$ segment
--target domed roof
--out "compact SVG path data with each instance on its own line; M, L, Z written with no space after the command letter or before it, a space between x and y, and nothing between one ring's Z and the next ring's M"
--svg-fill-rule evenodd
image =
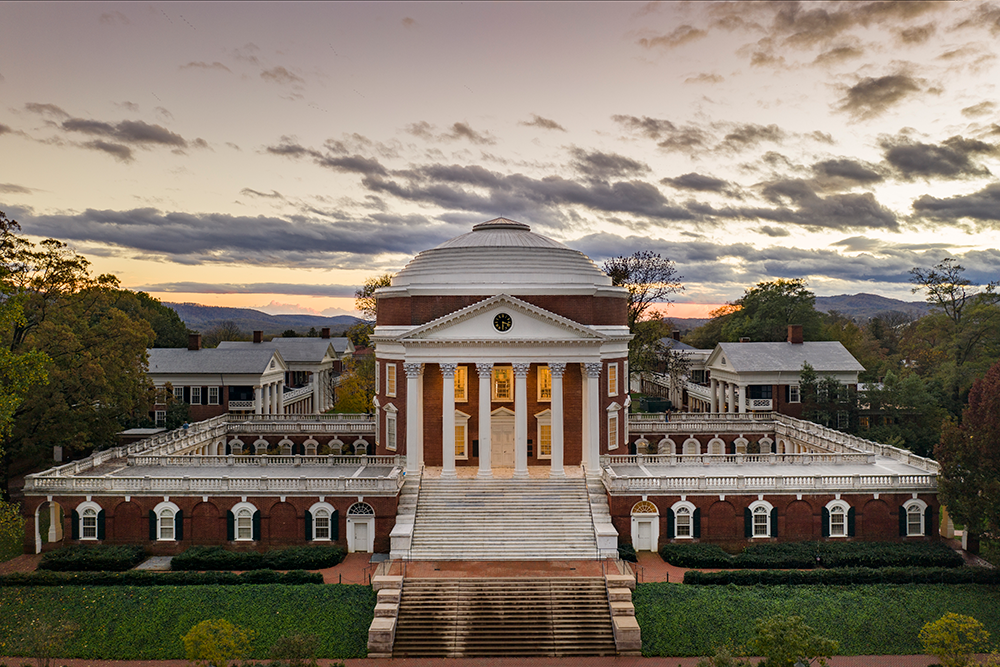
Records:
M475 225L471 231L418 254L392 279L392 287L380 289L380 294L407 292L411 294L574 294L602 292L620 292L622 288L612 287L610 278L586 255L550 238L531 232L529 225L501 217Z

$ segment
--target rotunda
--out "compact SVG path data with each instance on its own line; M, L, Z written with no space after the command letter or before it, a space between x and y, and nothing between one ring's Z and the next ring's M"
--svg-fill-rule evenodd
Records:
M418 254L393 278L391 286L377 290L377 323L372 339L376 346L376 440L378 453L406 454L407 470L417 472L422 465L442 467L442 477L456 476L456 466L478 466L477 476L490 477L495 467L513 468L513 477L527 477L529 466L549 466L551 476L564 476L566 464L597 471L599 456L626 444L628 355L627 290L617 286L584 254L530 230L529 225L501 218L475 225L471 231Z

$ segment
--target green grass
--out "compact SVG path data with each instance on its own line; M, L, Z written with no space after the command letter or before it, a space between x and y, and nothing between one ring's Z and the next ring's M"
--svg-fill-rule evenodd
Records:
M245 585L238 586L0 588L0 655L9 655L15 642L33 618L43 618L52 623L72 622L79 628L61 657L70 658L130 660L181 659L185 658L181 637L202 620L220 618L257 632L250 658L265 659L270 648L281 635L314 634L320 637L319 658L352 658L366 656L367 632L374 614L375 594L369 587L341 585Z
M924 624L939 618L949 611L972 616L982 622L993 638L1000 639L1000 586L953 585L781 586L699 586L653 583L638 585L634 597L637 619L642 629L643 654L649 656L710 656L716 647L731 641L742 645L751 638L755 619L777 615L800 615L823 635L840 642L840 655L898 655L923 653L917 635Z

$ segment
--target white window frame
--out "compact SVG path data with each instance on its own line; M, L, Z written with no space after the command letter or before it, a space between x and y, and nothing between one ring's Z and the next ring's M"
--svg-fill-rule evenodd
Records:
M396 381L397 377L396 370L396 362L386 362L386 388L385 395L388 397L396 397L397 393L397 385Z
M391 404L387 404L385 407L386 427L385 432L385 449L392 451L396 451L397 447L397 409Z
M382 442L380 437L381 433L381 409L376 399L374 403L374 416L375 426L374 441L377 448Z
M220 400L221 392L219 386L208 386L208 405L220 405Z
M173 395L175 400L180 402L184 402L184 388L183 384L178 386L173 386Z
M917 499L913 499L902 504L906 511L906 515L907 537L922 537L926 535L925 516L927 505L924 501ZM910 518L913 513L919 514L919 532L913 532Z
M512 402L514 399L514 382L513 367L510 365L495 365L492 371L491 384L492 402ZM508 391L506 395L498 393L499 381L498 377L502 374L507 377L507 387Z
M788 403L801 403L801 396L800 389L799 385L789 385L789 398Z
M248 502L242 502L235 505L232 510L234 517L234 541L239 542L248 542L253 541L253 517L257 510L255 506ZM249 536L241 536L240 513L245 511L249 512L248 518L249 522L247 529L249 532Z
M468 367L463 365L457 365L454 376L454 386L455 402L468 402Z
M773 510L773 505L766 501L759 500L753 503L749 506L751 513L751 539L771 538L771 513ZM757 517L763 514L765 517L765 529L763 533L758 533ZM758 511L763 509L763 512Z
M697 509L693 503L686 501L678 501L671 508L674 513L674 539L694 539L694 514ZM678 518L683 515L688 517L687 529L687 535L681 535L680 528L681 524Z
M608 363L608 396L617 396L619 393L618 365L617 363Z
M176 541L175 534L175 518L180 509L174 502L164 501L155 506L153 510L156 518L156 529L157 541ZM169 522L164 524L164 515L169 512ZM165 538L164 534L165 532L169 533Z
M830 538L843 538L849 536L848 525L848 515L850 511L850 507L847 502L840 500L834 500L829 502L826 506L828 513L828 519L827 532ZM836 514L842 517L841 532L835 534L834 527L834 518Z
M539 403L546 402L551 402L552 390L552 381L551 370L547 364L538 366L536 375L537 381L537 400Z
M551 453L551 427L552 421L551 410L547 409L535 415L537 427L537 435L536 458L549 460L552 458ZM546 438L546 431L548 435L549 451L547 455L543 451L543 444Z
M76 509L79 521L78 532L80 541L95 541L99 539L98 522L100 513L103 509L96 503L89 500L79 504ZM93 523L92 525L93 535L86 535L89 527L86 520L92 518Z
M332 537L333 527L332 523L335 510L329 503L323 502L316 502L308 509L312 515L312 533L311 537L313 541L331 541ZM320 536L318 521L321 512L325 512L327 521L326 532L326 537Z
M608 440L608 450L614 450L619 447L620 431L620 406L614 404L609 408L607 418Z
M163 410L155 410L154 413L154 423L156 427L166 426L165 425L167 411Z
M378 394L380 390L380 370L381 362L377 361L375 364L375 393Z
M190 405L201 405L201 386L190 386L190 399L191 397Z

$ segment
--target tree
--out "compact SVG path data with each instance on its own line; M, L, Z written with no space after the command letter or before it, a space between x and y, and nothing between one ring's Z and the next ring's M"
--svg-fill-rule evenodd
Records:
M298 333L293 329L288 329L282 333L281 337L286 338L292 338L299 337Z
M638 251L627 257L621 256L609 259L603 264L602 269L611 279L613 284L627 289L629 295L628 310L628 322L630 331L634 330L636 323L652 315L651 309L655 303L668 304L670 295L683 291L682 277L677 274L677 270L673 262L651 251Z
M372 401L375 395L375 359L373 353L353 356L346 371L341 375L341 381L336 391L336 401L333 411L341 413L366 413L371 411L373 406Z
M24 523L19 504L0 499L0 563L23 553Z
M316 654L318 653L320 641L318 636L313 634L281 636L269 650L269 655L272 660L293 667L317 667Z
M722 333L723 329L733 315L739 308L732 304L726 304L710 312L710 320L690 333L683 341L698 349L714 349L717 344L725 340Z
M860 401L865 407L859 413L868 420L868 427L853 429L854 433L867 439L908 449L921 456L930 457L939 438L941 425L947 414L926 382L914 373L898 374L890 370L881 383L870 383L860 391Z
M379 288L391 286L391 281L394 275L390 273L385 273L380 275L367 278L364 282L362 286L357 289L355 293L355 307L362 315L363 319L371 323L375 323L376 315L377 301L375 293Z
M144 292L135 292L123 289L118 301L118 308L135 318L141 318L148 322L156 335L152 347L157 348L182 348L188 346L188 329L175 310Z
M723 339L733 343L747 336L754 342L780 342L787 340L787 326L793 324L802 325L804 340L817 340L822 338L822 322L820 313L815 309L815 296L807 287L804 279L780 279L773 281L758 283L732 304L736 308L722 328Z
M202 346L206 348L216 348L220 342L227 341L242 341L249 340L248 336L239 326L234 320L225 320L215 325L204 334L202 338Z
M972 664L973 654L984 650L988 647L989 634L978 620L972 617L950 612L936 621L926 623L918 635L925 652L938 658L942 667L965 667Z
M974 383L970 391L968 405L963 412L961 423L947 422L942 430L941 439L933 451L941 467L938 483L939 493L951 516L958 522L965 524L969 537L970 549L975 549L978 536L984 534L1000 536L1000 362L996 362L983 378Z
M777 616L769 619L757 619L755 626L755 635L748 646L750 650L765 657L762 667L794 667L799 664L808 665L815 663L824 666L828 664L826 660L839 650L838 642L821 636L812 628L806 624L801 616Z
M194 626L182 639L185 648L186 658L200 667L227 667L231 661L241 659L248 653L250 643L254 637L254 631L241 628L224 619L213 619L203 621Z

